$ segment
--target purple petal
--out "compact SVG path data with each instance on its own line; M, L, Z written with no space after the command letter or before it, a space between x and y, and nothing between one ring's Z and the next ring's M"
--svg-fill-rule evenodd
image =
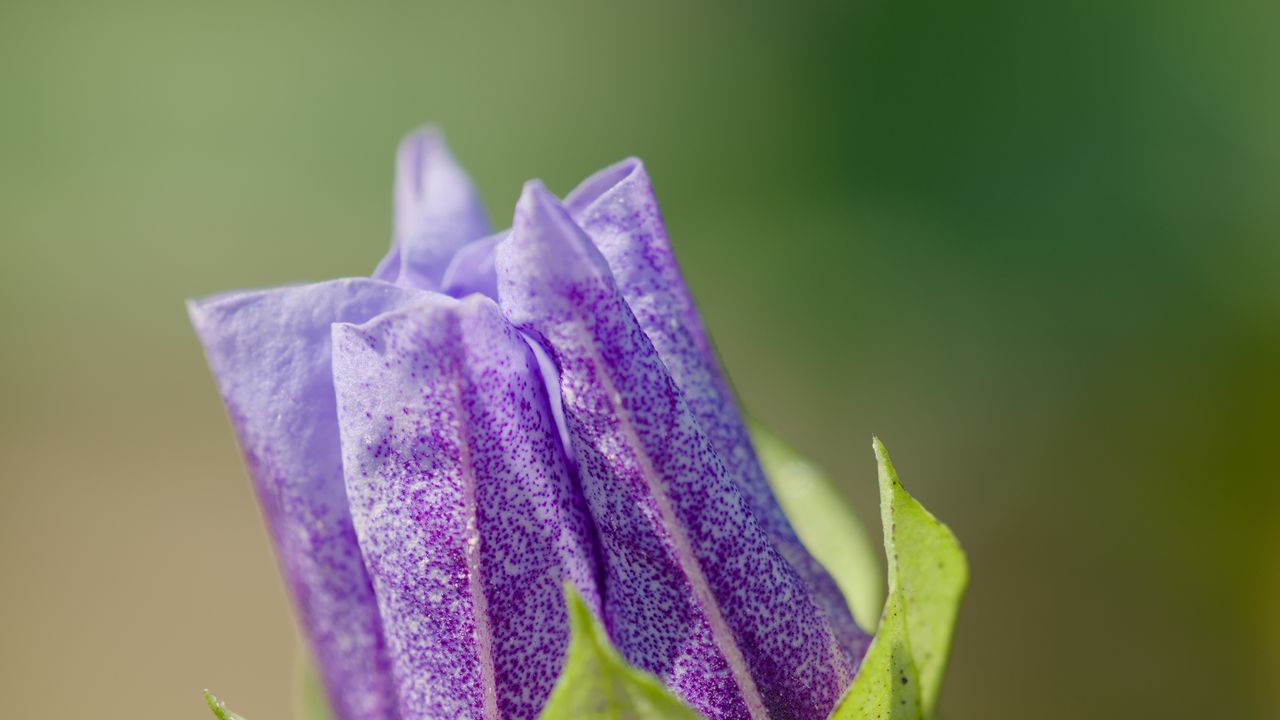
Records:
M397 152L392 247L373 274L375 278L409 287L438 290L444 273L457 250L466 244L490 233L490 227L478 195L469 178L450 153L441 134L436 128L428 126L413 133L403 140Z
M497 234L470 243L459 249L444 272L441 287L443 293L455 297L464 297L469 294L478 293L497 300L496 274L494 268L495 247L506 237L509 231L504 231Z
M731 476L736 479L749 506L775 546L807 584L813 596L826 613L854 664L861 661L871 637L858 627L845 600L834 580L803 546L770 489L736 405L735 396L722 371L703 324L679 270L649 178L640 160L631 158L606 169L586 180L566 198L565 206L603 255L623 296L678 387L682 390L690 410Z
M373 591L364 568L348 508L343 476L330 359L330 325L336 321L364 321L420 294L373 280L355 279L222 296L188 303L189 312L221 391L258 494L279 561L338 720L396 720L398 714Z
M481 294L496 301L498 296L495 266L496 248L510 234L508 229L495 235L470 243L459 250L444 275L442 292L453 297L464 297L471 294ZM559 388L559 374L551 358L536 340L526 338L536 357L548 390L553 414L565 447L569 447L568 431L565 425ZM570 469L575 469L573 462L570 457Z
M505 321L493 300L475 295L461 301L437 295L424 302L377 318L364 326L334 325L334 369L349 495L356 528L381 608L403 715L407 718L536 718L559 674L568 644L568 620L563 599L563 582L571 580L598 610L595 552L583 499L572 481L536 359L520 334Z
M560 369L564 409L586 499L600 536L605 561L604 620L612 638L629 662L660 676L679 695L710 718L792 718L824 720L852 678L853 669L826 619L791 566L779 555L687 407L686 402L615 286L604 258L558 203L539 183L529 183L520 199L511 238L498 249L497 266L500 299L511 322L544 341Z

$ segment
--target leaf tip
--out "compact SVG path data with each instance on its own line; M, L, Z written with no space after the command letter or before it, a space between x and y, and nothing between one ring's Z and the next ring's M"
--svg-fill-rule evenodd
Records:
M214 695L206 688L203 692L206 704L219 720L244 720L241 716L229 710L224 702Z
M206 704L213 713L220 719L225 717L225 706L216 696L212 694L210 690L206 688L203 692L204 699Z
M593 629L593 618L588 607L576 588L571 582L567 581L564 584L564 592L571 633L573 637L591 633Z

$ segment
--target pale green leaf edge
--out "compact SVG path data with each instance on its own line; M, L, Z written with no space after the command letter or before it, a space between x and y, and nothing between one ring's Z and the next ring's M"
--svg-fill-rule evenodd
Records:
M295 720L334 720L324 689L306 648L300 644L295 665L295 685L294 714Z

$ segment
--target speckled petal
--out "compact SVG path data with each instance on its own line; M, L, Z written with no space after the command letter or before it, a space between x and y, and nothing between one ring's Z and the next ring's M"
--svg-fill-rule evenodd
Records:
M394 691L373 591L364 567L350 516L343 478L330 358L330 325L336 321L365 321L421 294L372 280L356 279L221 296L189 303L189 312L223 396L259 498L279 562L338 720L394 720L397 716Z
M825 617L794 570L775 549L688 408L686 402L614 284L604 258L558 202L538 183L529 183L518 204L512 236L500 246L496 263L502 307L513 323L545 342L560 369L564 409L586 499L598 531L605 561L604 619L612 638L628 661L661 677L680 696L710 718L792 718L824 720L852 678L853 669Z
M586 180L565 199L565 206L604 256L619 290L685 398L690 410L731 476L736 479L750 507L775 546L807 584L813 596L827 614L852 663L861 662L871 637L858 627L843 596L833 579L803 546L770 489L733 396L677 264L648 175L639 159L632 158L606 169Z
M457 250L472 241L488 235L491 230L478 195L466 173L451 155L438 128L427 126L411 134L402 141L397 153L395 181L392 248L375 271L372 277L405 286L431 290L440 289L442 276Z
M427 300L360 325L334 325L334 367L348 491L357 532L383 615L403 718L535 719L562 668L568 641L568 622L562 586L568 579L598 608L595 554L585 503L570 474L538 364L525 340L502 316L493 300L475 295L461 301L434 294Z

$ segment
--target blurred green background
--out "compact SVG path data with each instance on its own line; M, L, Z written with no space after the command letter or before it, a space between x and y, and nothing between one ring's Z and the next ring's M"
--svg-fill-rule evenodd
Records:
M632 153L647 160L688 278L747 406L833 473L870 528L878 529L871 432L886 440L907 486L962 537L973 568L943 703L947 718L1280 718L1280 19L1277 2L857 0L847 3L200 2L9 2L0 9L0 699L10 717L205 718L198 691L212 686L253 719L287 718L294 639L289 612L240 459L181 302L189 295L370 272L388 243L391 160L399 136L427 119L440 123L502 225L525 178L540 177L561 193L599 167Z

